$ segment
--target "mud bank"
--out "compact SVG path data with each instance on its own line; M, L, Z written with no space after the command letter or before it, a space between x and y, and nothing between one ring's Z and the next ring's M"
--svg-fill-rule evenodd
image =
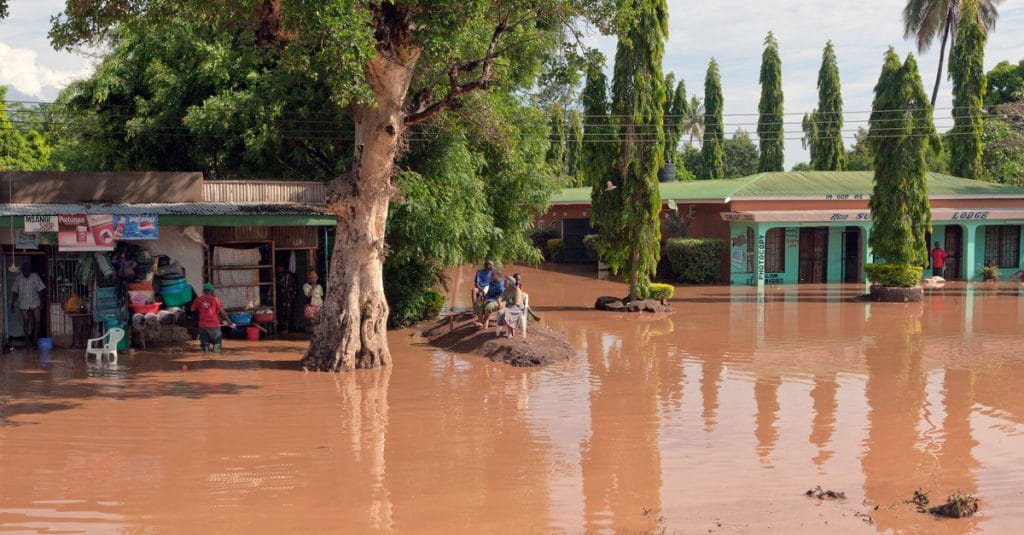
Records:
M482 356L496 362L500 362L517 367L537 367L567 360L576 355L576 350L563 333L546 328L537 323L530 322L525 338L519 334L512 338L506 336L497 337L493 326L485 330L477 328L472 315L466 314L451 319L442 319L415 332L413 336L423 336L433 346L452 352Z

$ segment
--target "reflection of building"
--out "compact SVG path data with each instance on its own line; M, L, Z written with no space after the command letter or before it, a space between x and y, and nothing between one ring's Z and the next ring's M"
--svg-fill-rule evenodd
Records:
M663 218L671 212L667 201L673 201L687 226L689 236L722 238L726 243L726 252L722 259L722 276L735 284L772 284L806 282L859 282L864 279L863 265L873 260L868 241L872 226L868 202L872 189L872 172L786 172L764 173L737 179L666 183L661 185L661 198L666 202ZM985 261L994 263L1004 270L1004 278L1024 264L1020 242L1021 226L1024 222L1024 188L982 182L931 173L928 182L934 227L928 243L939 242L947 252L946 273L948 279L976 280ZM591 189L574 187L553 198L549 212L537 221L539 226L552 226L561 231L565 249L582 250L582 237L589 232L588 220Z

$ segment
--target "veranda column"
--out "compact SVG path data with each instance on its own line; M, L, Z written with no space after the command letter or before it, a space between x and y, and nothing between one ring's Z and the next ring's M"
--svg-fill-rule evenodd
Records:
M965 223L961 225L964 233L963 248L963 272L964 280L968 282L975 280L978 272L977 259L984 255L976 255L977 233L978 225L974 223Z
M755 237L755 278L759 295L761 295L765 287L765 271L766 249L766 239L767 229L765 225L761 223L754 223Z

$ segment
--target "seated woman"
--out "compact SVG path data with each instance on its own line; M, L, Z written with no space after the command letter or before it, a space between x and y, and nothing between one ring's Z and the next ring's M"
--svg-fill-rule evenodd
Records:
M500 298L505 289L503 281L500 273L495 271L492 276L492 280L482 301L476 304L474 308L478 316L477 327L484 329L488 328L491 314L500 309L502 305Z
M497 334L500 338L504 332L511 337L515 335L517 329L521 331L525 338L526 330L526 322L528 307L528 295L522 291L520 281L517 277L511 277L505 280L506 288L501 297L503 307L498 311Z

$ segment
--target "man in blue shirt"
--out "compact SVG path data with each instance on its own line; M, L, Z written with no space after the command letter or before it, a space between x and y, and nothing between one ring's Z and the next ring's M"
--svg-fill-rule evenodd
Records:
M482 301L482 297L488 293L488 288L493 278L494 270L494 266L493 261L487 260L484 265L483 269L477 271L475 278L472 296L472 301L475 306Z
M483 301L475 306L476 310L479 315L478 324L483 330L488 328L491 314L496 311L501 307L501 302L500 298L504 291L504 285L501 274L493 270L491 280L487 287L486 292L483 296Z

